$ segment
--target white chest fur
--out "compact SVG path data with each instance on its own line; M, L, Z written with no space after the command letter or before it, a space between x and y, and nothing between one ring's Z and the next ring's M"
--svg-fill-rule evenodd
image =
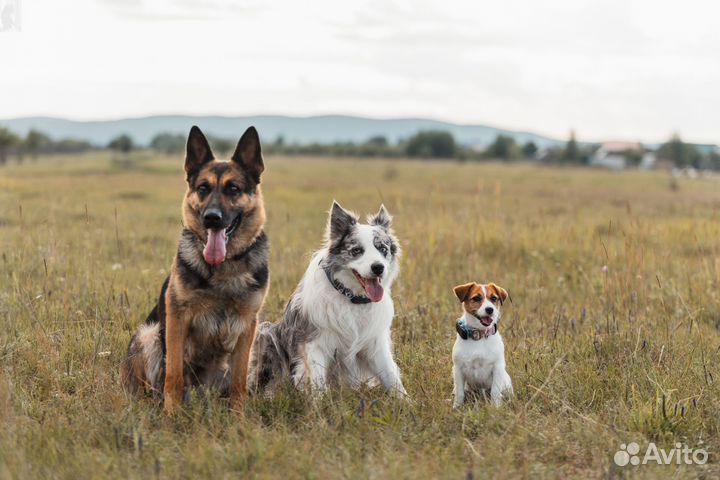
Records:
M324 390L335 361L340 362L344 372L340 381L354 386L365 382L378 380L390 393L405 396L406 392L401 382L399 370L392 356L390 331L394 313L394 308L389 284L385 285L384 297L380 302L365 304L353 304L327 281L325 274L317 265L320 257L317 253L299 286L297 294L303 313L314 328L314 338L303 347L305 359L295 368L294 379L296 384L306 383L320 391Z
M481 339L476 341L471 339L464 340L458 336L453 349L453 363L461 372L465 381L469 386L490 389L492 384L493 370L501 363L504 369L504 348L501 336L498 333L485 339Z
M389 336L394 312L390 289L386 288L384 297L380 302L357 305L350 302L330 285L321 269L314 267L317 262L313 261L301 285L303 310L312 324L317 328L318 335L315 344L325 350L327 354L341 358L351 359L359 353L375 343L378 337Z
M496 405L500 405L504 396L512 394L512 382L506 370L503 341L501 334L497 333L486 338L478 340L467 339L463 340L458 334L453 350L454 402L456 407L464 403L465 392L466 388L487 390L490 394L491 401Z

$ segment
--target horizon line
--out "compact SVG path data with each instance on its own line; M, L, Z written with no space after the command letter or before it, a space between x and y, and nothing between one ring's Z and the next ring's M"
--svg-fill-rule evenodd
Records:
M602 143L616 141L636 141L642 144L660 144L665 143L675 134L679 135L683 142L699 145L720 145L720 141L700 141L686 139L678 129L672 133L664 140L644 141L637 137L629 137L620 138L614 136L601 139L595 138L588 140L576 133L578 129L574 127L569 128L567 136L563 138L529 129L500 126L486 122L470 123L460 122L428 116L369 116L351 113L322 113L301 115L297 114L275 113L234 114L212 113L149 113L147 114L135 114L102 118L83 118L45 114L26 115L0 118L0 123L20 120L43 119L67 121L77 123L108 123L120 121L137 120L166 117L211 117L231 120L240 118L255 117L281 117L300 120L327 117L342 117L373 121L410 121L414 120L429 121L447 124L456 127L483 127L520 134L531 135L554 141L561 142L569 140L571 132L575 132L575 139L581 143Z

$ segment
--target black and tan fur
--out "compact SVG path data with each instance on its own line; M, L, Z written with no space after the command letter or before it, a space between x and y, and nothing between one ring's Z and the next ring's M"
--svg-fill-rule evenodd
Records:
M169 276L164 283L156 306L132 338L121 371L123 386L129 391L163 393L165 411L170 412L180 403L190 387L214 388L229 396L233 406L239 406L245 398L248 363L257 323L258 313L263 304L269 285L268 261L269 245L264 231L265 213L259 179L264 169L259 139L256 131L252 126L244 133L231 159L227 161L216 160L206 139L198 127L193 127L189 134L185 164L186 178L188 186L182 208L184 226ZM208 214L217 211L222 218L213 217L213 230L230 232L226 244L225 260L216 265L209 264L203 255L203 248L208 239Z

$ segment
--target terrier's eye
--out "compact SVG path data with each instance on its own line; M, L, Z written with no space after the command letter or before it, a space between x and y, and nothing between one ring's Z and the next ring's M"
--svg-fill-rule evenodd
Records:
M482 296L477 295L479 296L475 296L471 299L475 302L482 302Z
M360 247L356 247L352 249L351 250L351 255L355 257L363 254L364 253L364 249Z
M497 296L493 296L492 295L491 300L493 303L497 302L498 298Z

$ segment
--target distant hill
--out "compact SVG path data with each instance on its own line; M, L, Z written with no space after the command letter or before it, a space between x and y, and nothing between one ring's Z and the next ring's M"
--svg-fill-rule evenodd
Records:
M467 146L485 145L493 141L499 133L514 137L521 144L531 140L541 147L550 146L562 143L557 140L526 132L510 131L482 125L462 125L420 118L376 119L337 115L298 117L271 115L228 117L220 116L201 116L164 115L103 121L76 121L59 118L43 117L31 117L0 120L0 124L23 136L33 127L56 139L68 137L87 140L96 145L105 146L113 137L124 133L130 135L138 143L147 145L156 134L163 132L186 134L192 125L198 125L204 132L218 137L237 138L250 124L257 127L264 142L271 142L281 135L287 144L329 143L350 141L362 142L376 135L384 135L391 143L408 137L420 130L434 129L450 131L457 141Z

